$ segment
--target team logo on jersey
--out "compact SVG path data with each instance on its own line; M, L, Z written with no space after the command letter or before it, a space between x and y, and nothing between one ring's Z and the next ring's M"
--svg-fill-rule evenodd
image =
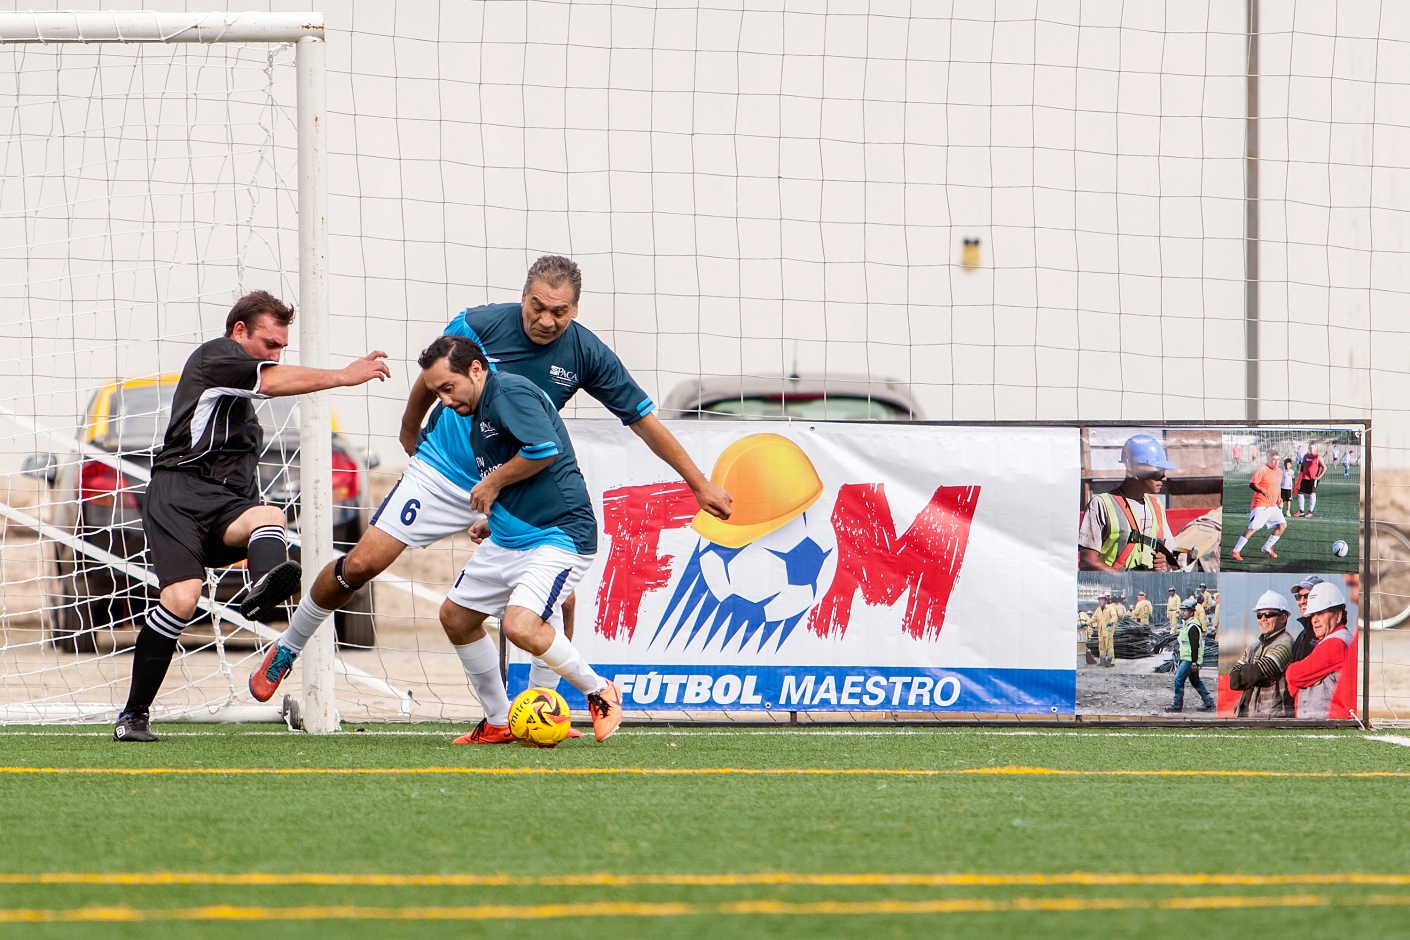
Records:
M561 385L568 386L575 386L579 383L577 374L557 365L551 365L549 369L550 377L556 382Z
M491 423L487 421L479 421L479 428L480 434L485 438L492 438L498 436L499 430Z

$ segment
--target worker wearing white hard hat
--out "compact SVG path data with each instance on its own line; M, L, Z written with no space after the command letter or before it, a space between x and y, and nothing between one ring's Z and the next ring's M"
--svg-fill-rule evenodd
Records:
M1306 613L1317 642L1308 657L1289 665L1285 674L1289 692L1296 696L1296 717L1319 719L1352 717L1355 708L1356 668L1355 636L1349 622L1346 598L1334 583L1323 581L1312 586L1307 598Z
M1230 688L1241 693L1235 712L1236 717L1263 718L1287 718L1294 716L1294 700L1288 690L1285 673L1292 659L1292 640L1286 629L1291 610L1283 594L1269 589L1259 597L1253 608L1259 630L1259 637L1243 653L1229 674Z
M1085 507L1078 539L1079 570L1123 571L1128 570L1170 570L1170 560L1174 555L1174 541L1166 518L1163 497L1166 471L1175 469L1160 442L1150 435L1138 434L1128 439L1122 448L1121 461L1125 468L1125 479L1114 492L1093 494Z

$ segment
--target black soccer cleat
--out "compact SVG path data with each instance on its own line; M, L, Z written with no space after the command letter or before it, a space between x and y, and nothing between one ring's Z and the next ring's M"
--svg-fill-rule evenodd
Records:
M271 570L250 588L240 607L241 615L247 619L264 623L276 618L280 607L300 589L302 567L295 561L285 561Z
M133 715L124 713L120 715L114 727L113 735L114 741L149 742L156 742L161 739L150 730L148 713Z

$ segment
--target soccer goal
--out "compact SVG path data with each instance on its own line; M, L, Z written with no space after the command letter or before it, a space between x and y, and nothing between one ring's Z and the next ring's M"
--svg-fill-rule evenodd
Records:
M139 511L154 451L160 445L176 375L193 346L217 333L233 300L250 289L266 288L297 304L299 327L292 360L316 368L328 363L325 60L321 13L0 13L1 107L6 134L0 141L0 290L9 309L0 326L0 458L6 465L0 497L0 546L6 591L0 630L0 721L102 720L111 717L126 689L134 630L156 598L155 579L146 565ZM261 403L266 442L260 477L265 500L286 506L309 573L332 559L335 505L329 395L320 392L288 405ZM234 704L257 647L275 632L242 619L230 602L245 583L242 568L213 571L202 606L208 621L188 634L156 708L159 716L272 717ZM335 729L333 635L324 630L303 658L302 723L313 732Z

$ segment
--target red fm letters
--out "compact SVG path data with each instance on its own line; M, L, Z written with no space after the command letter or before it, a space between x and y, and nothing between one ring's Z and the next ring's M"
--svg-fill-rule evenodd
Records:
M935 639L943 627L945 611L962 564L980 488L976 486L939 487L905 533L897 536L883 484L848 484L840 487L831 518L837 538L838 563L833 581L809 618L809 628L821 637L845 634L857 592L868 606L892 606L909 590L902 628L913 637ZM634 635L644 594L668 586L672 556L659 554L660 531L688 526L698 508L688 485L680 482L622 487L605 492L603 502L603 530L610 540L610 549L597 596L596 632L607 639Z

